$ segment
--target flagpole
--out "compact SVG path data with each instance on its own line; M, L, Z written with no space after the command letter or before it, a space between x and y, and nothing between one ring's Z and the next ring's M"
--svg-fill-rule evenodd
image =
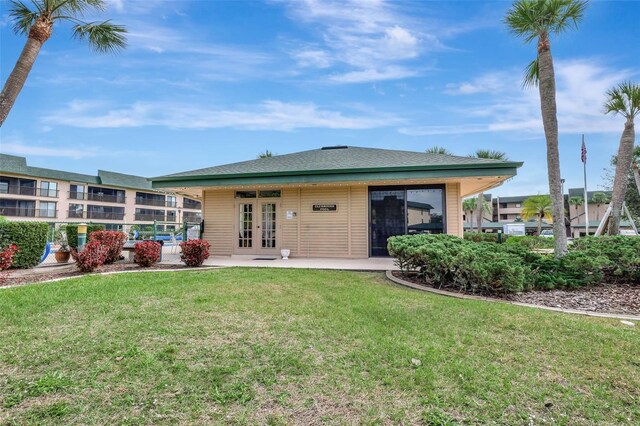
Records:
M582 136L582 151L584 186L584 198L585 214L585 218L586 224L585 222L586 236L590 235L589 234L589 223L588 200L587 180L586 165L587 159L586 152L586 148L584 140L584 133Z

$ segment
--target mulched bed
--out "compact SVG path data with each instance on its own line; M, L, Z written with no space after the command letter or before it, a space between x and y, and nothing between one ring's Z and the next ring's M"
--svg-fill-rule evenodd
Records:
M494 299L567 309L574 309L595 312L640 315L640 285L618 284L601 284L603 285L567 290L533 291L516 294L507 294L503 296L489 296ZM414 275L406 275L399 271L394 271L392 275L405 280L426 287L437 288L417 279Z
M68 277L74 277L86 275L78 270L74 263L70 263L59 266L49 266L30 269L19 270L10 270L0 272L3 276L0 279L0 287L11 286L33 283ZM184 269L185 265L169 264L156 264L149 268L140 268L136 263L119 262L109 265L104 265L98 268L93 272L97 273L130 270L161 269Z

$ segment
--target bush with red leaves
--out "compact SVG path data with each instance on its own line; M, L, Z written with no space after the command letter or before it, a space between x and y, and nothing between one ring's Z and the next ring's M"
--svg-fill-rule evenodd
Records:
M182 250L181 259L186 265L192 267L201 266L205 260L210 256L209 251L210 245L207 241L199 239L193 239L179 244Z
M137 264L141 267L149 267L159 261L161 252L161 246L158 242L152 241L144 241L135 244L134 249L135 250L134 261Z
M16 252L19 251L17 245L12 244L7 247L3 248L0 252L0 270L9 269L13 264L13 258Z
M107 250L106 256L104 260L104 264L112 264L119 259L125 243L127 239L127 234L119 231L94 231L89 236L89 242L96 242L104 246Z
M74 249L71 250L71 254L78 268L83 272L92 272L98 267L104 264L109 251L107 247L103 245L98 241L93 241L86 244L83 251L78 252Z

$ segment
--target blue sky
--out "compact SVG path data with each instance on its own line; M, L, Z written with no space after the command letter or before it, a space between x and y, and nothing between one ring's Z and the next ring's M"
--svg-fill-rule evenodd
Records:
M535 57L535 44L527 45L507 32L502 20L510 2L460 1L341 1L299 0L238 1L179 1L111 0L107 11L87 20L111 18L129 29L129 49L116 55L93 54L86 45L71 38L68 26L58 26L44 47L16 104L0 132L0 152L27 156L30 164L94 174L98 168L148 176L153 176L249 159L267 149L280 154L338 144L421 151L437 144L463 156L480 148L497 149L526 164L515 179L492 192L501 195L548 193L544 142L537 90L521 88L522 68ZM601 114L605 90L624 79L640 80L640 37L636 28L640 18L640 1L592 1L578 31L569 32L551 40L556 65L562 173L568 187L583 186L579 136L584 132L589 150L589 188L602 187L603 170L617 149L624 119ZM4 83L24 44L24 38L12 34L7 1L0 0L1 78Z

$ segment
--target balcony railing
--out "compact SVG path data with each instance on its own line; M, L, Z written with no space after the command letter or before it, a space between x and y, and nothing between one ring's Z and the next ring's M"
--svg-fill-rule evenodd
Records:
M123 195L114 195L98 193L69 191L69 198L77 200L85 200L103 202L117 203L124 204L127 198Z
M0 207L0 216L19 217L29 217L52 218L57 218L57 210L44 210L33 208L6 207L5 207Z
M174 200L175 201L168 201L157 199L153 199L141 197L136 197L136 204L141 205L153 206L168 207L176 207L178 203Z
M0 194L24 195L29 196L36 196L56 198L58 197L58 190L45 188L40 188L27 186L11 185L6 186L0 186Z
M86 218L89 219L115 220L123 220L125 215L124 213L107 212L103 212L87 211L86 214Z
M165 221L165 217L164 215L152 214L144 214L136 213L135 216L135 220L138 221Z

